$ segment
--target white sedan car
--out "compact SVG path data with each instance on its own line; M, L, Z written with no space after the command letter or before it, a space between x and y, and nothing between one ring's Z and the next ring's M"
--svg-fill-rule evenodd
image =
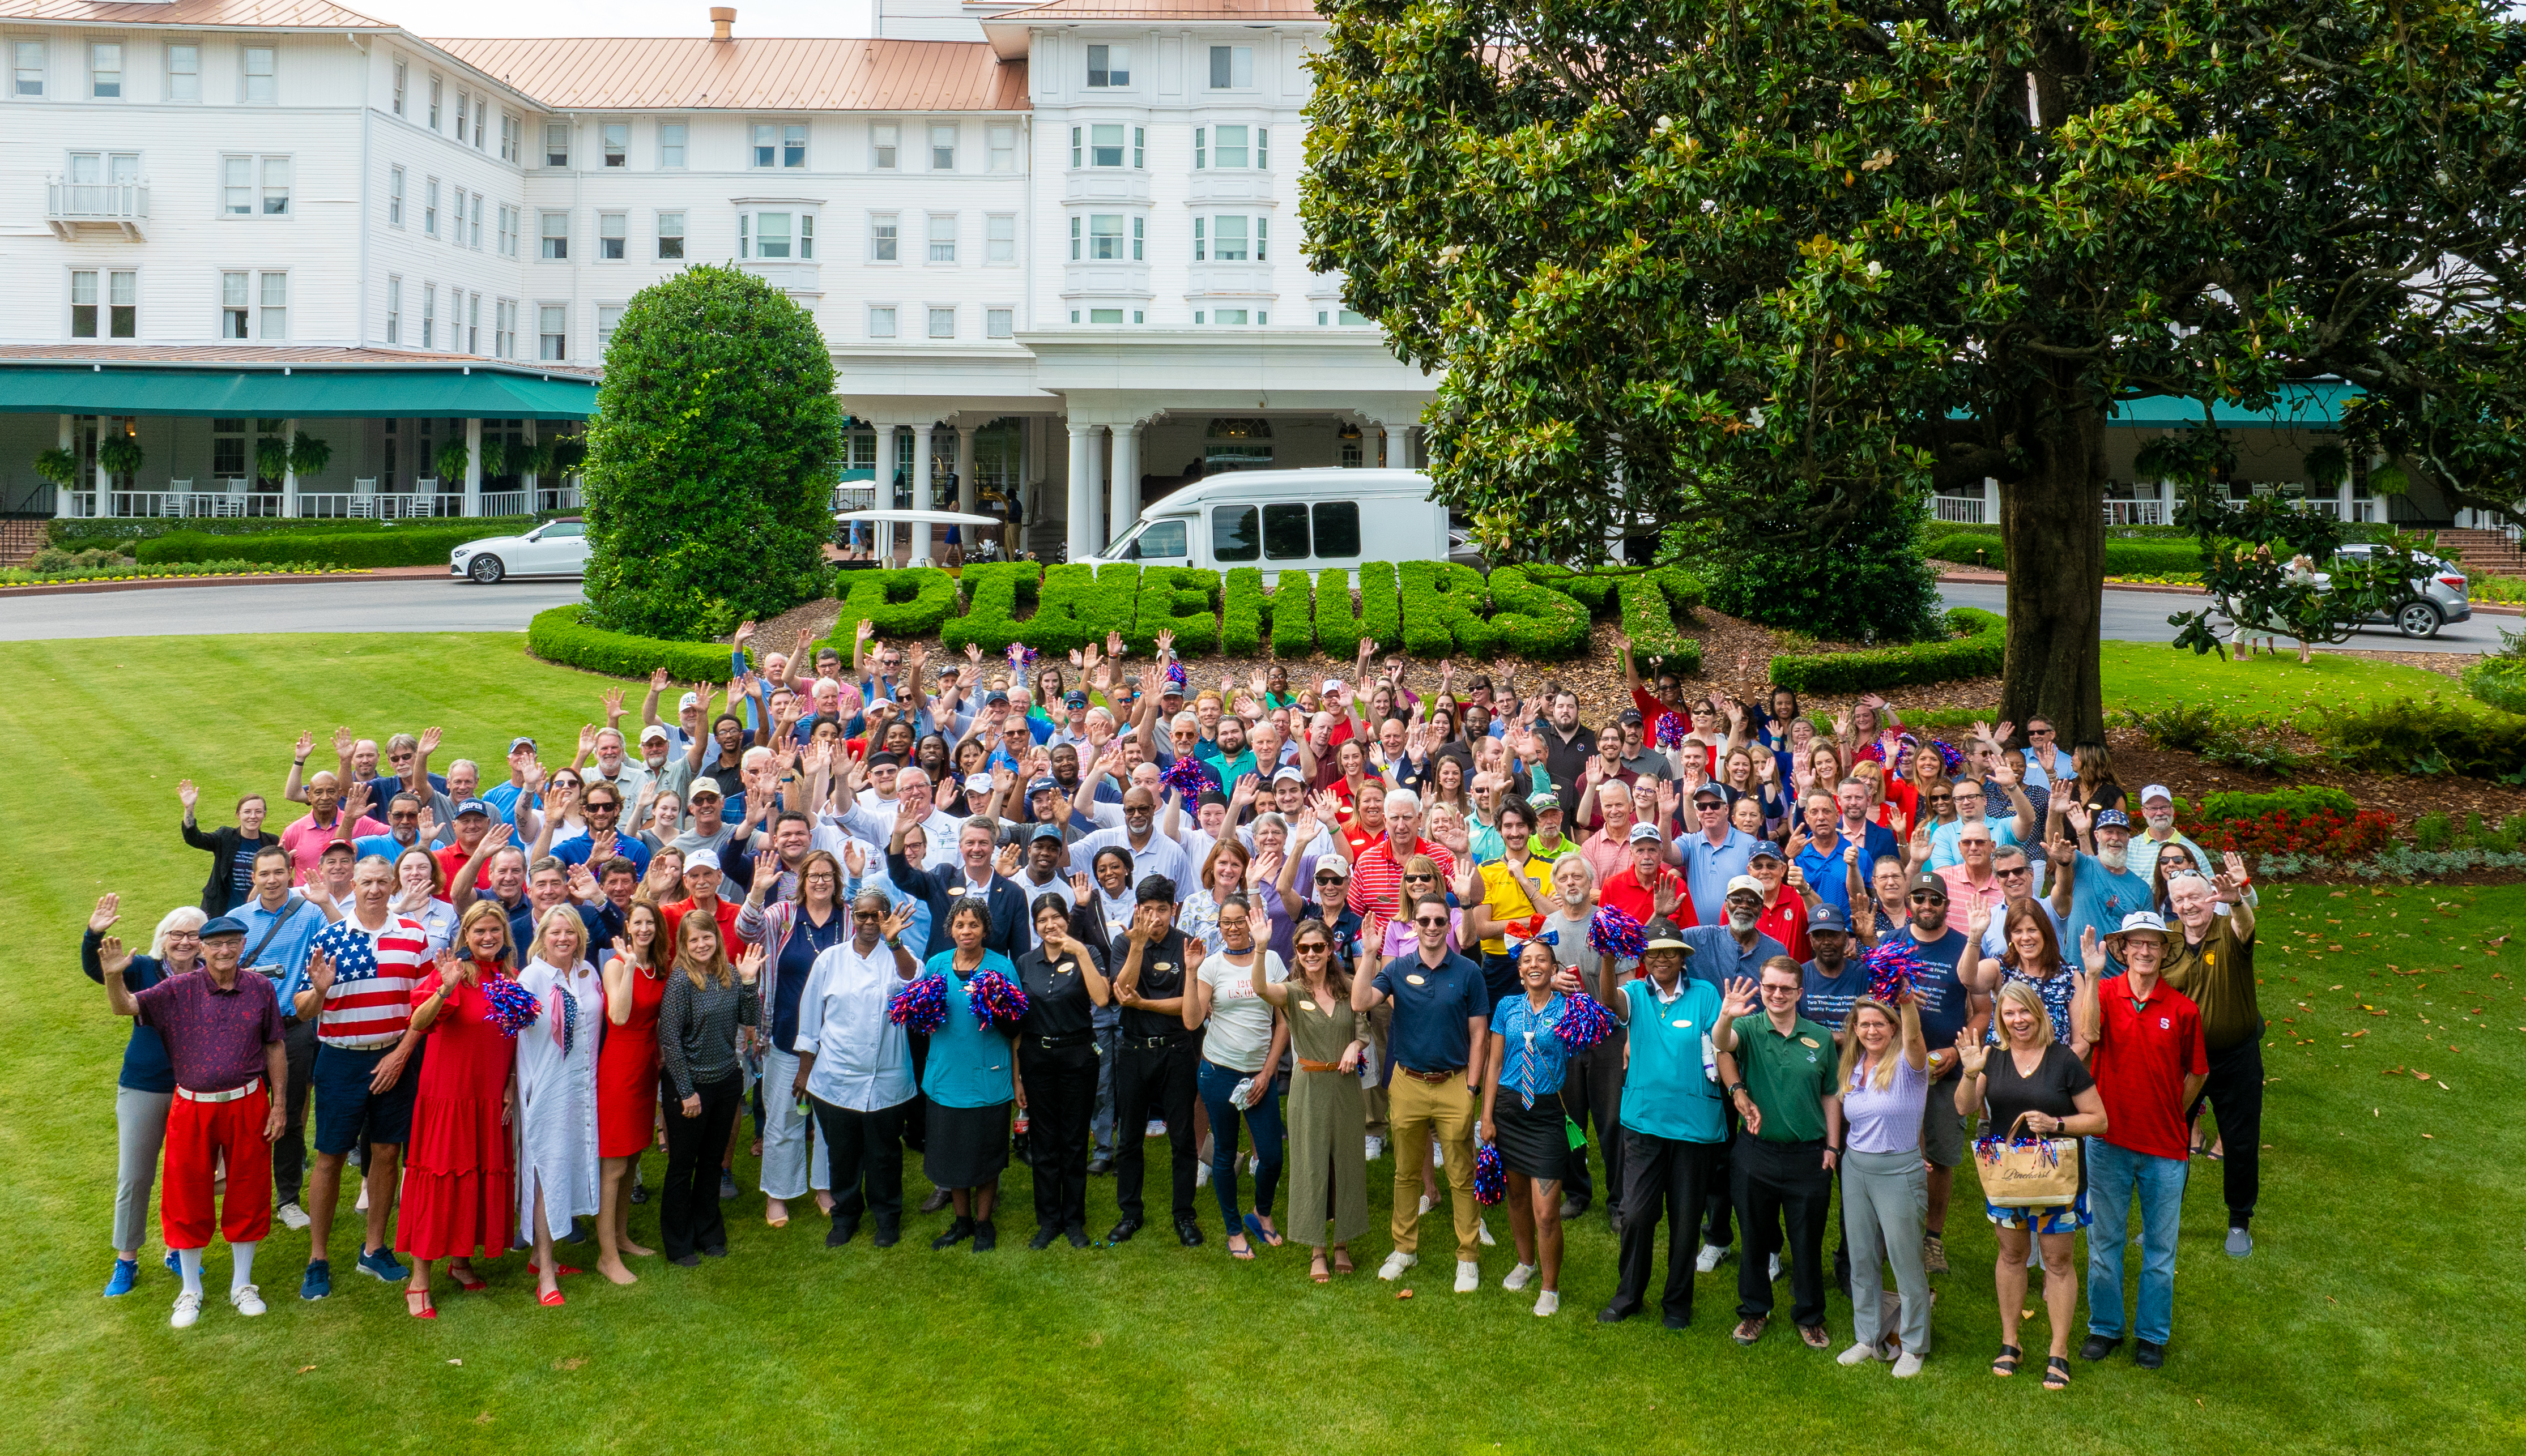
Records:
M460 545L451 552L451 576L488 584L513 577L583 577L588 546L583 519L566 516L552 520L525 534L486 538Z

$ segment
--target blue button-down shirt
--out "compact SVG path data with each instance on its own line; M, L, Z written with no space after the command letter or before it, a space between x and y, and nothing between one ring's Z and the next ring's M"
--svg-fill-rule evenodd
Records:
M1742 946L1724 923L1682 929L1677 934L1692 951L1686 962L1686 975L1723 989L1727 980L1742 979L1759 981L1760 967L1769 958L1788 955L1786 947L1773 937L1757 932L1750 949Z
M278 912L266 911L258 897L228 912L247 926L242 953L256 955L252 963L240 963L274 980L283 1017L291 1017L294 995L307 985L306 970L314 938L329 923L322 910L293 891Z
M1562 994L1555 991L1541 1012L1535 1009L1523 991L1500 1000L1490 1011L1490 1029L1504 1040L1504 1059L1501 1074L1501 1088L1520 1092L1523 1105L1531 1108L1539 1095L1548 1095L1562 1087L1570 1050L1556 1030L1570 1004Z
M1696 920L1704 926L1724 922L1726 885L1731 879L1747 873L1752 851L1760 840L1731 826L1724 840L1714 846L1704 832L1695 832L1677 841L1684 857L1687 881Z

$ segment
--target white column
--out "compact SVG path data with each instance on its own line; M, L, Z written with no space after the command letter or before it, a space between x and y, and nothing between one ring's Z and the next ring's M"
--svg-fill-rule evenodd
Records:
M913 426L915 455L911 477L913 482L912 500L915 511L935 509L935 494L933 478L935 464L934 424L924 421ZM933 540L934 527L926 523L913 526L912 565L929 565L934 557Z
M537 474L530 472L521 474L521 484L528 493L530 506L536 500L540 485L540 478ZM537 421L529 418L524 424L527 443L533 444L537 433Z
M1112 506L1108 539L1119 537L1136 524L1140 510L1139 496L1141 427L1134 422L1112 427Z
M1404 458L1401 463L1402 468L1420 470L1427 464L1424 453L1425 439L1425 427L1415 425L1404 427Z
M465 441L467 456L463 485L463 514L469 518L479 518L483 514L481 495L481 420L469 418L465 422Z
M56 485L56 516L64 518L76 516L75 483ZM75 420L70 414L59 414L58 419L58 446L65 452L73 450L75 443ZM101 501L96 514L103 514Z
M1095 426L1072 421L1068 423L1068 492L1066 528L1067 556L1070 561L1082 561L1093 555L1100 540L1093 532Z
M1385 468L1388 462L1387 445L1389 434L1388 428L1383 423L1366 425L1363 431L1363 464L1369 468Z
M977 428L970 425L957 428L954 472L957 478L957 510L967 514L977 513L980 505L979 488L976 478Z
M91 474L91 483L98 505L100 515L107 514L110 506L110 494L113 483L102 458L102 448L114 417L101 413L97 418L95 443L97 453Z
M300 513L299 491L294 463L285 466L282 480L282 494L281 513L284 518L296 518ZM291 419L282 421L282 439L285 448L293 443L296 436L298 421Z
M1986 477L1983 483L1982 524L1996 525L2000 522L2000 503L1996 477Z

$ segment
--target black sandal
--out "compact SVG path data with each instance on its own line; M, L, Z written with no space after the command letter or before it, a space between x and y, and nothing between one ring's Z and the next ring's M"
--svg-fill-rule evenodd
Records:
M2066 1389L2071 1382L2069 1360L2063 1356L2051 1356L2047 1361L2047 1367L2044 1380L2044 1388L2056 1391Z
M1992 1363L1992 1372L1995 1377L2004 1378L2013 1376L2019 1367L2023 1351L2018 1345L2003 1343L2000 1348L2002 1352Z

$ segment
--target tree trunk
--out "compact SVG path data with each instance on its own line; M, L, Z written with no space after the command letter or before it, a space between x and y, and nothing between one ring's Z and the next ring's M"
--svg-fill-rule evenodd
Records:
M2000 718L2022 727L2031 719L2044 718L2055 727L2060 747L2103 740L2099 645L2102 578L2103 414L2100 407L2060 403L2057 395L2047 410L2032 411L2043 423L2020 436L2031 468L2001 490L2001 529L2007 570L2006 643Z

